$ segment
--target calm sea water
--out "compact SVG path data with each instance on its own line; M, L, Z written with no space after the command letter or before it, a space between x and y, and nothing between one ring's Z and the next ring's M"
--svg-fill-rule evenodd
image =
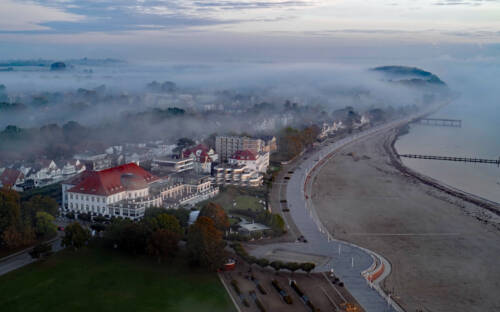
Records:
M395 146L398 152L402 154L408 153L447 156L472 157L492 159L500 159L500 98L497 90L491 90L489 96L477 94L463 94L460 98L432 116L436 118L462 119L462 128L424 126L415 124L411 126L409 134L400 137ZM500 202L500 169L496 165L486 164L475 164L445 161L410 159L403 159L404 164L417 171L464 191L475 194L493 201Z

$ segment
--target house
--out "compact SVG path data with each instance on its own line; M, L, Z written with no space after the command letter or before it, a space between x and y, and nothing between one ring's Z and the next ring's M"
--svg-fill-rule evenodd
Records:
M26 175L26 179L33 180L35 186L42 186L50 183L56 180L62 179L62 170L57 165L55 161L46 159L39 160L30 167L29 166L29 171Z
M3 170L3 171L0 175L0 187L3 187L11 189L18 191L22 191L22 188L18 187L17 185L24 183L24 174L20 171L15 169L9 168L7 168Z
M102 154L93 154L85 153L83 154L78 154L73 157L76 160L78 160L85 165L86 169L91 170L97 171L109 168L112 166L112 159L106 153Z
M229 158L228 163L234 165L242 165L251 170L259 172L264 173L266 172L269 165L269 152L261 152L255 153L249 150L238 150Z
M218 160L218 156L213 149L210 148L203 144L200 144L192 148L185 149L182 153L182 159L193 158L193 167L196 173L203 174L211 174L212 164Z

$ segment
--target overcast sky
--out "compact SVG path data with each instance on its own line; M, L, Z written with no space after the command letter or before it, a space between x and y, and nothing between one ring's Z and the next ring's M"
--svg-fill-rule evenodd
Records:
M500 40L500 0L256 0L151 0L0 0L0 58L54 57L114 57L130 59L202 61L215 59L229 61L247 60L258 61L295 60L319 60L339 57L368 57L372 55L398 57L410 54L427 55L457 54L471 52L498 56Z

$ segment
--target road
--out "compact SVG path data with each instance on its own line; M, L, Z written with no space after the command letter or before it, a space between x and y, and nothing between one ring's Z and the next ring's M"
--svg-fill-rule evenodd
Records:
M360 273L372 266L375 257L386 266L385 272L378 282L390 273L390 263L383 257L363 248L344 242L333 239L317 216L311 202L306 196L309 192L311 186L309 182L313 180L314 174L320 170L322 160L333 156L341 148L358 141L368 139L374 134L387 131L408 123L414 119L430 113L430 110L417 115L415 115L372 128L321 147L318 151L303 156L287 183L286 188L286 198L289 210L289 216L300 233L307 239L308 243L295 242L285 243L275 243L256 246L249 251L256 257L265 257L277 250L284 250L292 252L322 256L329 259L316 267L315 271L322 272L333 270L337 276L343 280L347 288L366 311L403 311L400 307L382 293L377 283L371 286Z
M13 255L0 259L0 276L29 264L37 260L32 259L28 252L33 248L29 248ZM51 241L52 249L55 253L56 252L62 249L61 244L61 238L58 234L58 237Z
M29 253L33 247L31 247L19 252L14 254L0 259L0 276L12 271L20 268L36 261L37 260L32 259ZM52 246L52 251L55 252L62 250L61 243L61 239L64 234L61 230L57 232L57 237L49 241ZM70 223L70 221L59 217L55 222L57 226L65 226Z

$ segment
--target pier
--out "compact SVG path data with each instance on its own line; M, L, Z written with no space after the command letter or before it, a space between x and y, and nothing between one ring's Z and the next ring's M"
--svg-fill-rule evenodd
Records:
M401 157L418 159L422 159L441 160L448 161L463 162L476 163L497 164L495 165L500 166L500 156L498 160L492 159L471 158L463 157L459 157L437 156L427 155L405 154L400 154L397 156Z
M432 118L423 118L416 120L415 123L432 126L453 127L461 128L462 124L462 120L452 119Z

